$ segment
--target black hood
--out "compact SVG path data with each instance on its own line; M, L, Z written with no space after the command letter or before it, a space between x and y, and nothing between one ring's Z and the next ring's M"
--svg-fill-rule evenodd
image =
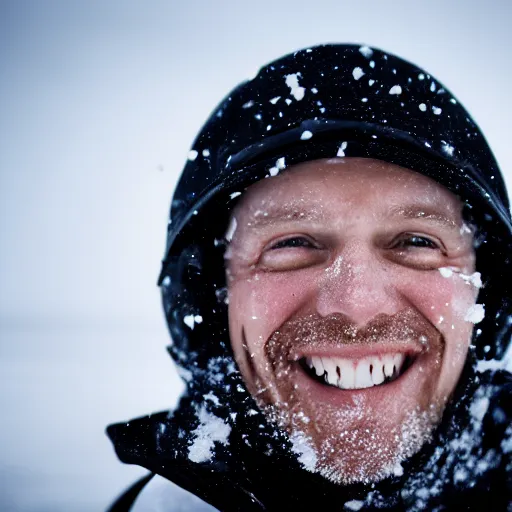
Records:
M246 389L232 357L228 332L224 266L225 234L228 218L240 192L256 181L298 162L338 156L374 158L405 167L433 178L459 196L465 205L464 213L478 228L477 267L484 283L478 301L485 304L486 317L476 330L466 367L439 435L455 436L469 424L469 402L481 392L484 381L495 391L494 377L483 379L475 373L482 360L498 360L504 356L511 338L512 228L507 192L495 158L477 125L451 92L427 72L399 58L376 49L352 45L330 44L297 51L263 67L255 78L236 87L214 111L195 140L172 200L165 256L159 281L172 342L169 349L188 388L177 411L108 429L122 461L141 464L174 480L187 489L203 489L197 493L218 507L222 502L203 486L202 465L186 461L192 433L201 423L201 414L225 419L230 431L228 444L218 441L207 471L214 469L215 477L209 477L214 486L234 485L243 496L264 477L247 467L247 449L262 468L278 467L297 482L307 479L327 488L331 485L301 468L285 435L266 422ZM433 444L413 459L412 467L427 467L435 448ZM178 461L189 470L178 475L169 468ZM388 494L405 484L389 482ZM354 496L362 491L355 485Z

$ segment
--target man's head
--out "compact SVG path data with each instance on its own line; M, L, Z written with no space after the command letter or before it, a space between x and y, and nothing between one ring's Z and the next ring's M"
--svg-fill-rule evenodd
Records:
M333 44L304 49L282 57L262 68L255 78L238 86L220 103L198 134L172 200L165 257L160 277L164 307L173 342L170 350L185 379L191 406L224 417L232 428L233 455L246 446L283 463L315 468L334 481L377 479L400 467L394 464L423 445L445 409L446 420L436 434L442 437L446 424L458 428L470 417L467 402L474 392L476 361L503 356L511 338L511 224L507 191L489 146L468 112L439 81L420 68L393 55L363 46ZM450 411L458 415L455 422L444 406L451 395L461 398ZM254 410L254 397L273 422ZM226 252L223 240L228 223L231 240ZM283 429L291 435L293 453L289 452ZM473 225L479 227L476 246Z
M416 172L377 160L354 158L308 161L249 187L232 213L226 263L229 298L229 326L232 349L248 389L270 416L295 437L301 436L312 446L317 470L335 481L375 480L395 471L399 462L419 449L438 422L463 368L473 328L472 315L478 290L474 284L475 260L472 229L463 222L461 201L443 186Z

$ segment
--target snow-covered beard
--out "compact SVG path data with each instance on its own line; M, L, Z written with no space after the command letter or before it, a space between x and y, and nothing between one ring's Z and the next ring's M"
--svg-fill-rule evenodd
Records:
M256 369L255 394L260 406L270 420L288 433L298 459L306 469L317 472L335 483L371 482L380 480L393 474L399 475L402 470L400 463L418 451L430 438L441 417L448 397L437 397L435 390L440 371L444 348L443 338L432 325L411 309L390 317L383 315L359 331L339 314L326 317L313 315L288 321L268 339L265 348L267 370L263 376ZM399 376L398 380L368 389L341 389L325 384L325 394L321 383L309 381L299 361L300 355L312 347L316 350L325 351L340 345L382 346L392 342L395 346L416 344L415 374ZM311 394L309 384L316 386L317 395Z

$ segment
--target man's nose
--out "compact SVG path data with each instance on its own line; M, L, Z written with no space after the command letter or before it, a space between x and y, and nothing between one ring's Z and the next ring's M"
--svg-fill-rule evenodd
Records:
M342 314L349 318L354 324L361 327L367 324L379 314L394 315L406 307L406 302L399 293L387 271L385 262L381 261L371 250L356 245L356 246L347 247L339 253L333 263L324 270L325 274L320 280L317 301L317 311L322 316L328 316L334 314Z

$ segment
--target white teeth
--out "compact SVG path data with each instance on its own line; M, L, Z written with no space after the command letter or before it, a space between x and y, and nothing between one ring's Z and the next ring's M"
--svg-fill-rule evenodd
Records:
M314 369L316 375L320 377L324 376L325 383L344 389L362 389L371 387L382 384L388 378L394 379L399 376L405 361L405 355L400 353L394 354L386 354L379 357L374 356L358 360L337 358L333 357L321 357L315 356L306 358L306 363L309 368Z
M384 372L384 368L382 362L378 359L380 358L372 358L372 371L371 373L372 377L372 381L374 385L378 385L382 383L385 379Z
M395 368L396 369L396 373L399 374L402 368L405 358L404 354L396 354L393 359Z
M316 375L321 377L324 373L324 367L322 361L320 357L312 357L312 364L315 369Z
M394 372L395 365L394 364L394 356L392 355L386 355L382 356L382 361L384 365L384 373L385 377L392 377Z
M340 369L340 377L338 381L338 387L345 389L353 389L355 386L355 371L354 362L351 360L338 359L338 365Z
M321 358L322 363L326 373L326 379L329 384L336 386L338 382L337 367L335 358Z
M355 373L355 388L357 389L364 388L373 387L373 383L370 371L370 367L371 363L369 360L361 360L357 366Z

